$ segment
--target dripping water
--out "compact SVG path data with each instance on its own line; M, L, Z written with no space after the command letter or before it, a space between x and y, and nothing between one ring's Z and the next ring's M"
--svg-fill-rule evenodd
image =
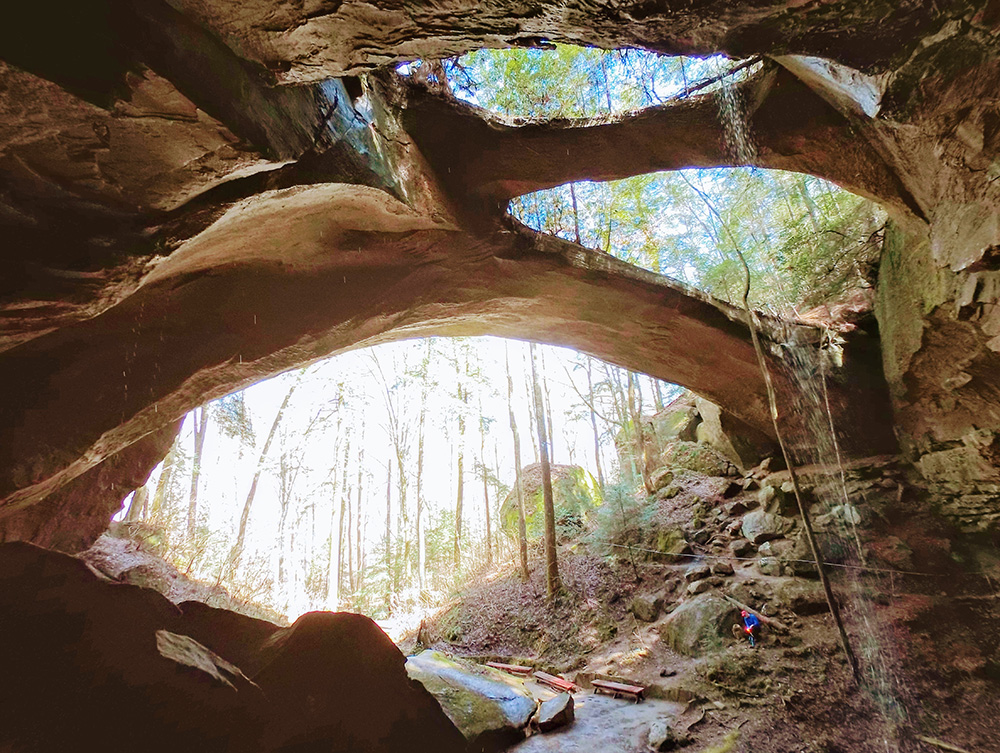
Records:
M824 558L829 561L831 553L845 567L838 577L840 598L845 598L845 616L861 665L863 688L880 713L882 728L882 743L886 751L899 751L901 731L907 720L902 688L893 669L898 653L877 622L873 595L890 592L883 576L868 569L858 527L869 513L860 494L851 495L829 403L826 379L839 354L836 344L828 337L823 349L811 344L796 344L789 330L777 337L785 343L775 351L798 390L791 409L803 419L798 430L790 432L786 438L797 466L814 465L821 469L813 478L813 514L820 512L828 522L823 531ZM758 153L739 88L730 76L725 78L715 97L723 130L723 145L735 165L758 165Z

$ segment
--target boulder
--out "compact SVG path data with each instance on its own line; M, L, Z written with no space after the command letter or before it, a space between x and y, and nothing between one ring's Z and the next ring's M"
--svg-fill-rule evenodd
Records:
M723 576L731 575L735 572L733 566L728 561L722 560L716 560L711 567L712 574Z
M662 464L670 468L678 468L690 470L709 476L727 476L736 474L736 469L734 465L708 445L698 442L688 442L681 440L676 440L665 447L662 454Z
M712 584L708 579L695 581L689 584L686 589L686 593L689 595L697 595L708 591L712 588Z
M669 720L660 718L651 723L647 738L648 749L655 752L670 751L689 743L689 739L686 733L677 733L671 725Z
M552 464L551 470L554 510L556 519L557 535L561 538L579 533L596 507L600 506L603 500L598 483L590 473L580 466ZM544 522L541 465L536 463L524 467L521 473L524 495L526 533L529 539L541 539L544 529ZM500 504L500 524L506 531L516 534L518 523L518 513L516 489L512 489Z
M686 570L684 577L689 582L697 581L708 577L712 573L709 564L699 563L694 565L693 565Z
M668 468L660 468L652 473L650 480L653 492L658 492L672 483L674 478L673 472Z
M744 537L756 546L770 540L782 537L791 529L794 524L792 520L781 516L768 513L763 510L757 510L744 515L741 531Z
M311 613L287 628L213 609L188 623L181 609L153 590L109 581L77 558L24 544L0 545L0 622L3 626L0 659L5 681L0 684L0 749L43 753L99 747L98 741L119 739L123 718L128 720L135 738L128 747L156 753L184 750L252 751L256 753L284 750L364 751L371 753L405 750L465 752L466 742L431 695L407 678L403 656L373 621L360 615Z
M630 610L637 619L646 622L654 622L659 616L663 603L662 599L642 596L635 596L630 605Z
M502 751L524 737L524 731L536 709L535 701L516 680L511 679L503 673L435 651L428 650L409 657L406 662L406 670L409 676L425 688L439 703L448 717L462 733L471 751Z
M736 622L739 616L739 610L726 600L713 593L705 593L683 602L661 624L659 630L661 638L673 651L690 656L699 656L723 649L725 639L729 636L731 625Z
M696 403L702 421L697 428L696 437L698 441L707 444L731 461L742 470L752 468L777 450L775 443L761 431L753 428L731 414L724 412L717 405L697 396Z
M772 592L771 603L774 607L788 609L800 616L808 616L828 612L828 605L822 588L816 581L805 581L799 578L783 578L772 583Z
M540 704L534 719L536 726L542 732L547 732L571 723L575 719L574 700L570 693L560 693L559 695Z
M782 569L780 560L774 557L761 557L758 561L758 568L762 574L772 576L777 576L781 575Z
M751 544L748 540L740 538L730 542L729 547L734 556L741 558L752 556L756 550L753 544Z
M677 527L660 529L657 533L656 542L656 550L664 555L668 555L666 561L686 561L687 557L692 551L682 528Z
M693 396L688 393L678 398L654 415L650 420L656 439L661 447L670 442L678 439L691 442L696 441L696 429L701 420L699 412L695 404Z

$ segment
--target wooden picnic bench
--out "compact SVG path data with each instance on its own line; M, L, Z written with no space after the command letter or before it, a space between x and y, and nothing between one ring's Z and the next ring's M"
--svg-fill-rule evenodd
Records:
M548 686L561 692L566 692L573 693L579 691L579 687L573 683L561 677L540 671L536 671L533 676L540 682Z
M635 698L636 703L644 699L645 688L640 686L636 686L610 681L598 680L596 679L592 681L595 694L602 692L606 692L616 698L620 695L627 695Z
M491 661L486 663L487 666L513 674L524 677L532 673L532 668L527 666L513 665Z

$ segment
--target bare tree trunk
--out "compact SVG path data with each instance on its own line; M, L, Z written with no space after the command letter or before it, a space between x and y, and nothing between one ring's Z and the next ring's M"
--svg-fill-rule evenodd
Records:
M481 442L480 453L480 462L482 479L484 494L484 504L486 531L486 563L487 567L492 567L493 560L491 520L490 512L488 482L488 470L485 457L485 424L482 417L483 415L481 397L479 402L480 426L480 438Z
M544 413L547 423L547 432L549 460L550 464L555 462L554 455L554 437L553 414L551 407L549 385L546 374L544 351L540 355L540 379L544 397Z
M461 551L463 503L464 493L463 455L465 427L465 406L467 399L467 394L462 385L459 361L456 358L456 368L458 381L457 390L457 396L460 403L458 421L459 432L457 464L457 490L454 547L454 561L456 569L455 574L457 575L460 563Z
M595 410L591 407L590 414L590 420L593 432L595 453L595 460L599 486L603 492L605 485L601 459L600 442L600 435L598 430ZM587 356L586 366L590 407L595 405L595 400L592 377L592 360Z
M535 345L531 343L531 365L537 429L541 460L545 525L546 583L548 597L553 598L561 588L558 570L555 530L554 505L546 432L546 423L541 390L537 376L534 354Z
M424 537L423 519L424 515L424 503L422 491L423 462L424 458L424 430L426 410L426 388L421 396L421 408L418 425L418 447L416 481L416 521L415 530L418 558L418 588L422 594L426 587L426 549Z
M511 375L506 344L505 345L505 358L508 392L509 421L514 444L515 490L518 513L518 539L522 579L526 582L529 577L524 500L521 470L520 442L513 404L513 381Z
M354 596L360 587L361 575L363 567L362 560L362 504L364 456L365 446L365 425L362 421L360 448L358 455L357 496L355 530L357 576L351 572L351 560L350 555L348 562L350 583L352 598L352 609L354 605ZM349 543L349 553L350 551L350 540Z
M662 411L665 406L661 388L660 381L654 377L650 377L651 384L653 389L654 402L657 412Z
M335 606L339 610L342 603L342 589L344 554L343 544L344 528L344 523L347 512L347 493L348 489L347 480L348 463L350 454L350 436L349 431L345 437L345 445L344 458L340 483L340 510L337 528L336 540L336 570L335 585L333 592L335 599ZM334 534L331 530L331 539Z
M163 509L170 487L172 477L175 471L177 452L177 444L180 440L179 434L178 437L172 445L163 462L161 471L153 497L150 513L150 519L156 520Z
M644 488L648 494L653 494L653 489L648 468L646 444L643 437L643 430L640 410L637 406L636 393L636 381L634 373L630 371L627 373L628 385L628 403L633 433L636 458L639 468Z
M266 457L283 415L290 401L292 396L302 377L301 372L288 390L278 410L258 459L254 476L243 507L236 541L230 553L228 560L229 568L234 569L238 564L244 550L246 530L252 505L254 500Z
M205 438L207 432L208 416L203 405L192 412L194 423L194 448L187 520L187 538L189 542L194 539L197 520L197 506L198 486L200 475L200 468Z
M572 181L569 185L574 222L574 227L575 241L578 245L582 245L580 230L579 214L578 209L577 199L575 191L575 185Z
M392 616L392 559L391 522L391 501L392 479L392 463L390 460L387 464L386 503L385 538L385 560L386 574L385 597L385 605L387 616Z
M134 490L128 509L124 518L124 522L134 522L137 520L145 519L147 511L147 504L149 497L148 488L144 485Z

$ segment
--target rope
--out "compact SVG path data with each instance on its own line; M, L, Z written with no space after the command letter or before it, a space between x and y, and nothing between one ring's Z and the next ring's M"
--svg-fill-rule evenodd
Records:
M910 575L928 577L954 577L953 573L931 573L919 571L888 568L880 568L863 565L855 565L825 561L821 564L828 566L876 573ZM699 560L710 560L748 562L756 561L757 557L742 557L706 554L675 554L639 547L632 545L631 550L678 558L685 558ZM811 559L780 558L782 562L790 562L816 565L815 560ZM605 541L598 540L593 543L619 548L628 549L626 545ZM990 583L988 571L974 571L966 574L971 575L981 575Z

